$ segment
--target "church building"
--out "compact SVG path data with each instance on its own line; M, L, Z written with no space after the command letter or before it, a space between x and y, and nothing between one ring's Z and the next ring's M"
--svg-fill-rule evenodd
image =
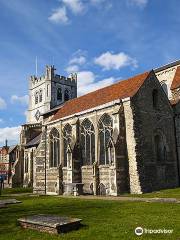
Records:
M166 188L171 188L179 186L180 146L180 110L179 106L180 76L180 60L162 67L146 72L79 97L77 97L77 83L78 79L76 75L66 78L55 74L54 66L47 66L45 76L39 78L35 77L30 77L30 99L27 123L23 126L21 134L21 143L24 148L24 186L32 185L35 193L50 194L87 194L116 196L124 192L128 192L138 194Z

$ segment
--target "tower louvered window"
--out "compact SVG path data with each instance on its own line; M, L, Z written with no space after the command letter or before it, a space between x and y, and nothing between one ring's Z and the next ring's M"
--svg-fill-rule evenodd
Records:
M35 104L38 104L39 97L38 96L38 92L36 92L35 95Z
M65 89L64 96L64 101L68 101L70 98L68 89Z
M62 92L61 88L58 88L57 91L57 100L62 101Z
M39 102L42 102L43 97L42 90L40 90L39 93Z

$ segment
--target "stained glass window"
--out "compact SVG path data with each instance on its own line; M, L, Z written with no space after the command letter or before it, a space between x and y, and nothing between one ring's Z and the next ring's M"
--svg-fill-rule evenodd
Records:
M81 143L82 155L83 165L92 165L95 161L95 133L93 124L87 119L86 120L85 119L81 125Z
M50 133L50 139L49 137L50 145L50 157L49 161L50 163L50 167L57 167L59 165L60 161L59 162L60 154L60 138L58 130L55 128L53 128Z
M111 139L112 133L112 121L111 117L107 114L104 114L100 120L99 125L99 138L100 148L99 161L101 165L105 165L110 163L111 159L111 157L109 153L108 146L109 148L109 143Z

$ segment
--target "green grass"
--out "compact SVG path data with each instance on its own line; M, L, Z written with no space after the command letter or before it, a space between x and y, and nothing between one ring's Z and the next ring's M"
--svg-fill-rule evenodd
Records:
M18 188L7 188L2 190L2 195L9 194L26 193L32 193L33 191L33 189L31 188L26 188L20 187Z
M156 192L143 194L124 194L120 196L123 196L133 197L150 198L176 198L180 199L180 188L173 188L175 189L171 189L161 190ZM32 193L33 191L33 189L31 188L24 188L20 187L22 188L11 188L3 189L2 191L2 195L16 194L21 193Z
M0 209L0 240L32 240L56 240L54 239L71 240L106 240L117 239L121 240L128 239L126 240L143 239L173 239L175 240L180 239L180 205L173 203L156 203L136 202L97 200L89 200L74 198L64 198L52 196L20 196L22 197L15 197L23 202L21 204L13 205L9 205L8 208ZM45 233L41 233L31 230L24 230L19 226L17 224L17 218L28 215L39 214L52 214L82 218L84 226L78 230L58 236ZM134 229L138 226L141 226L145 228L155 229L164 228L174 230L173 234L168 235L160 234L153 235L147 234L138 238L134 233ZM6 198L2 196L0 199Z
M175 189L170 189L162 190L155 192L143 194L123 194L123 196L133 197L152 198L180 198L180 188L173 188Z

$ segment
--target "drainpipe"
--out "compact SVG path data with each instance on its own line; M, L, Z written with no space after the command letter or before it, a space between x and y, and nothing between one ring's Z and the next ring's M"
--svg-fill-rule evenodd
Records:
M47 126L45 126L45 194L46 196L46 192L47 178L46 166L47 154Z
M178 181L180 187L180 167L179 158L180 156L179 155L177 143L177 139L176 128L176 119L175 116L176 116L175 112L173 117L174 123L174 127L175 141L175 147L177 159L177 163L178 177Z

